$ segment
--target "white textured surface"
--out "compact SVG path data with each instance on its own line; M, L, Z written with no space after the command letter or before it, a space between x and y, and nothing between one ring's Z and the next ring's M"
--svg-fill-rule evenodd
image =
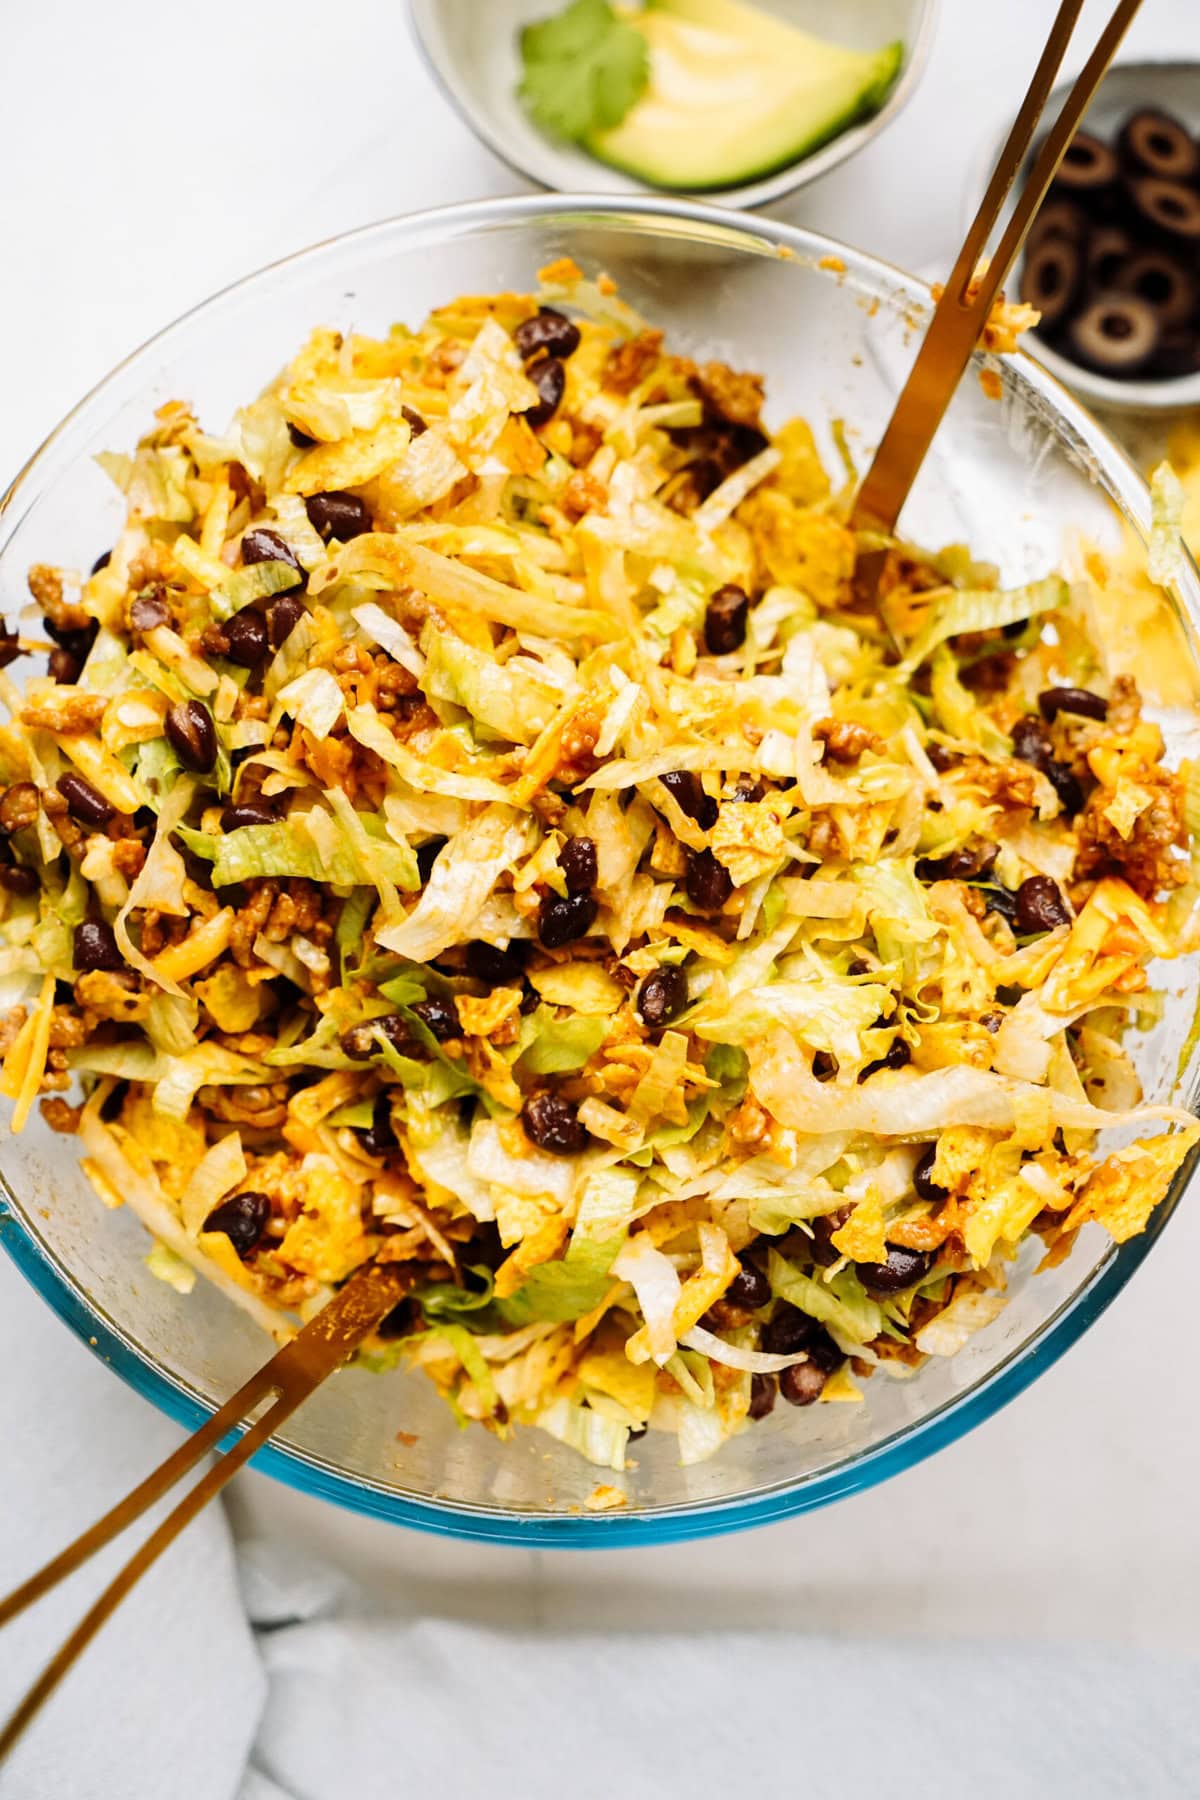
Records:
M960 1634L1198 1650L1200 1547L1193 1525L1200 1461L1192 1373L1197 1348L1189 1283L1200 1269L1200 1206L1194 1206L1088 1340L1006 1412L924 1467L823 1513L733 1540L588 1559L487 1549L420 1538L320 1507L254 1475L242 1479L232 1507L239 1530L317 1548L366 1582L374 1605L531 1627L799 1625L814 1632ZM176 10L133 0L46 0L8 10L0 72L0 164L5 170L5 259L0 291L0 480L15 470L65 408L147 333L245 270L318 238L392 212L513 189L515 179L478 146L431 85L412 48L399 0L255 0ZM914 267L935 264L954 246L969 167L1021 93L1051 0L948 0L926 83L905 115L873 148L780 211ZM1193 0L1148 0L1130 49L1200 57L1200 10ZM31 1522L8 1515L6 1564L27 1561L42 1546ZM47 1327L69 1388L81 1363L60 1326ZM147 1418L146 1461L164 1427ZM1093 1L1084 11L1093 23L1110 9ZM108 1383L113 1409L132 1403ZM1185 1791L1149 1780L1141 1792Z

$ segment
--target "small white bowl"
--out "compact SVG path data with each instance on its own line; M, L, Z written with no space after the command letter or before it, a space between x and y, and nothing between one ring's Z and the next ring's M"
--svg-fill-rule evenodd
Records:
M576 147L548 139L529 120L515 95L520 73L517 39L522 26L560 10L564 0L410 0L410 16L416 41L439 85L479 138L514 170L552 191L643 194L660 191L602 163ZM878 134L905 106L925 70L936 21L936 0L853 0L853 4L830 7L829 0L756 0L760 4L807 31L862 49L875 49L900 38L906 47L900 74L883 107L870 118L840 134L816 151L758 180L699 196L724 206L753 208L779 199L838 166Z
M1146 107L1157 107L1178 117L1194 135L1200 136L1200 63L1192 61L1134 61L1118 64L1109 71L1081 126L1111 143L1128 114ZM1174 378L1116 380L1087 369L1059 354L1032 332L1022 338L1022 347L1068 388L1095 407L1122 414L1171 412L1200 405L1200 372ZM975 170L968 194L968 216L973 216L1007 136L1007 127ZM1069 80L1054 89L1044 111L1042 125L1048 129L1056 119L1073 85ZM1015 278L1007 286L1015 293ZM1002 216L1006 222L1011 202Z

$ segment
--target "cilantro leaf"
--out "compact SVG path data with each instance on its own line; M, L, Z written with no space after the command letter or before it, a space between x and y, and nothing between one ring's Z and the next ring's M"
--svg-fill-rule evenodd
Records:
M641 32L617 15L608 0L572 0L562 13L525 27L519 37L524 76L517 92L535 124L552 135L577 142L596 130L617 126L643 92L649 79L649 48Z

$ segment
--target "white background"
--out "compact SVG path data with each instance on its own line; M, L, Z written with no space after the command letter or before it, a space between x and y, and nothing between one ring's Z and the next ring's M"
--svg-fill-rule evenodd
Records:
M402 0L203 0L192 6L122 0L6 0L0 72L0 219L0 487L78 395L150 332L231 279L306 243L392 213L517 189L521 184L476 143L432 84L410 43ZM1200 1544L1194 1525L1200 1480L1194 1285L1200 1273L1200 1199L1196 1199L1126 1294L1077 1349L1004 1413L923 1467L823 1513L724 1542L590 1558L479 1548L412 1536L308 1502L262 1477L244 1477L232 1503L238 1528L304 1541L362 1576L381 1604L519 1624L800 1625L812 1631L976 1634L1199 1648ZM777 210L912 267L936 266L953 249L977 160L1020 98L1054 8L1052 0L947 0L926 81L902 118L861 156ZM1125 52L1200 57L1198 0L1147 0ZM1084 11L1093 31L1111 7L1092 1Z

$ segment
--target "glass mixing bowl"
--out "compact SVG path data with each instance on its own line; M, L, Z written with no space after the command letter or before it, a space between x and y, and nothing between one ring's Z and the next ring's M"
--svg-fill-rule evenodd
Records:
M764 371L772 420L803 413L818 429L830 468L839 466L830 426L842 420L859 467L887 417L928 308L928 293L907 275L816 235L686 202L546 196L463 206L381 224L312 249L239 283L166 330L117 369L57 429L0 502L0 611L11 618L25 600L24 572L34 560L88 567L117 529L122 501L91 459L102 447L129 448L164 400L186 397L214 430L273 374L315 324L379 331L461 293L528 288L539 266L568 253L589 271L604 269L678 350ZM674 1439L653 1434L634 1445L636 1467L614 1478L530 1430L504 1444L476 1426L461 1431L423 1376L348 1370L334 1377L258 1458L259 1466L304 1490L410 1526L497 1542L592 1547L696 1537L779 1518L878 1482L953 1439L1020 1391L1084 1332L1150 1251L1186 1186L1183 1175L1143 1236L1119 1248L1089 1226L1064 1264L1032 1280L1035 1244L1013 1270L1010 1305L954 1359L929 1362L911 1381L872 1380L863 1406L780 1407L705 1465L678 1467ZM35 1122L0 1147L0 1238L48 1303L133 1386L178 1420L193 1427L264 1359L271 1346L248 1319L203 1282L185 1299L146 1271L147 1238L132 1214L105 1212L79 1168L72 1143ZM1014 584L1057 567L1079 537L1113 547L1127 528L1146 538L1150 499L1134 469L1090 417L1037 365L1019 356L997 361L998 397L987 397L975 370L964 380L904 515L905 535L932 545L966 541ZM1149 1097L1177 1090L1177 1059L1195 1008L1197 970L1172 963L1165 1015L1136 1052ZM1194 626L1200 618L1200 580L1189 564L1169 605L1178 641L1174 700L1200 695ZM622 1486L627 1502L618 1512L588 1513L585 1502L599 1480ZM1180 1091L1195 1089L1195 1057Z

